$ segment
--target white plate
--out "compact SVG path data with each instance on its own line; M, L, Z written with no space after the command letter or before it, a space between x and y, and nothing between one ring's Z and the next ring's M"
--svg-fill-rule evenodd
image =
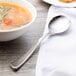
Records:
M63 7L76 7L76 1L69 3L60 2L59 0L43 0L43 1L56 6Z

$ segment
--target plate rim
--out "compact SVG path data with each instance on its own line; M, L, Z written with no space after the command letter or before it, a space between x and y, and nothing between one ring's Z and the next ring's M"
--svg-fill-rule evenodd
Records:
M42 1L52 5L60 7L72 8L76 8L76 3L75 5L76 2L67 4L62 2L59 2L60 4L61 5L51 2L51 0L46 1L48 0L44 0ZM55 0L53 0L53 1L54 1Z

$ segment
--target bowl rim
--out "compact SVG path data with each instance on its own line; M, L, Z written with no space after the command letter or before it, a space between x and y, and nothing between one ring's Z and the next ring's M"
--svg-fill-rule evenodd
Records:
M30 26L30 24L32 24L35 20L37 15L37 11L34 5L33 5L29 2L25 0L22 0L26 2L24 3L26 3L33 7L34 11L35 11L35 15L33 19L31 20L32 21L26 24L23 24L23 26L9 30L0 30L0 34L2 32L12 32L20 30L24 28L26 28Z
M76 0L75 2L67 3L61 2L58 0L42 0L45 2L51 4L55 6L66 8L75 8L76 6Z

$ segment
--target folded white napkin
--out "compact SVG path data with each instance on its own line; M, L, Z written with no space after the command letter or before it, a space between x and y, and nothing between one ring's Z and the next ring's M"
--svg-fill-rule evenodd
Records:
M68 31L68 32L65 33L61 35L49 37L51 38L47 40L41 47L39 51L39 52L36 68L36 76L76 76L76 8L61 8L53 6L51 7L50 8L48 14L48 16L44 32L44 35L47 31L47 25L50 19L50 17L60 14L62 14L68 17L71 21L71 25Z

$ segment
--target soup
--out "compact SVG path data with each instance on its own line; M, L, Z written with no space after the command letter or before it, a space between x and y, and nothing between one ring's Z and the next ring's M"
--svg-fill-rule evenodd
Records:
M23 7L16 4L5 2L0 2L0 30L9 30L17 28L25 25L26 24L30 23L32 20L32 15L30 11L26 8Z
M62 2L69 3L75 1L76 1L76 0L59 0Z

